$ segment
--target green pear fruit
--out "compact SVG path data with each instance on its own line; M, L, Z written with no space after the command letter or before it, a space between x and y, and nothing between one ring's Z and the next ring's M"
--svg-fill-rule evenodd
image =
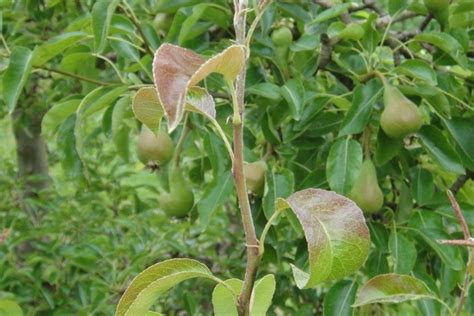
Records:
M355 40L355 41L359 40L363 37L365 32L363 27L360 24L356 23L350 23L342 30L338 33L336 37L339 39L344 40Z
M289 48L293 40L293 36L291 30L286 27L281 27L281 28L274 30L271 35L272 42L275 47L274 54L274 58L276 63L283 73L283 74L288 75L289 71L288 60L289 52Z
M194 204L194 195L192 191L187 184L180 169L176 167L172 167L169 172L169 180L170 192L161 194L159 200L161 209L170 217L182 217L188 214L192 208Z
M244 165L244 172L246 183L247 189L254 194L258 196L262 196L264 192L265 179L265 175L267 168L265 161L261 160L255 162Z
M293 35L291 31L288 27L282 27L273 31L271 35L271 39L273 44L278 47L289 47L291 44L293 40Z
M449 17L449 4L450 0L424 0L425 7L430 11L438 22L444 27L446 27L448 23Z
M380 123L383 130L390 138L402 138L407 135L418 131L422 124L422 116L417 106L407 98L396 88L386 83L384 90L384 105L385 107L382 113Z
M169 30L173 21L173 16L165 13L158 13L155 17L152 23L155 30L160 31L167 33Z
M143 126L137 142L137 155L139 159L142 163L146 164L151 161L156 162L161 165L166 163L172 158L174 150L174 145L170 137L167 133L161 131L156 135L149 129L145 126Z
M349 198L353 200L362 210L366 214L370 214L375 212L379 210L383 205L384 198L381 190L378 184L376 170L372 160L365 160L349 194Z

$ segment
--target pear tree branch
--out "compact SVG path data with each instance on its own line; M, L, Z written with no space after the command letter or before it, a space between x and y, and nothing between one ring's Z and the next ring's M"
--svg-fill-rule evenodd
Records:
M443 244L461 246L469 247L468 254L469 252L469 257L466 269L464 275L464 280L459 297L457 306L455 314L457 316L461 315L464 304L466 300L469 286L471 279L471 273L473 262L472 263L474 250L470 248L474 246L474 239L472 239L467 223L463 215L460 207L452 192L449 190L447 190L447 194L453 209L459 222L463 232L464 240L438 240L438 243Z
M246 269L243 287L238 300L238 312L239 316L245 316L249 315L251 294L253 289L257 271L261 256L259 252L259 246L251 211L250 204L245 181L244 170L244 150L243 135L244 113L245 105L244 101L246 72L246 63L237 77L235 84L231 87L234 111L233 124L234 152L233 169L233 173L242 220L245 234L245 238L247 249L247 258ZM248 4L247 0L234 0L235 13L234 18L234 25L237 43L245 46L247 44L246 29L246 13L248 8ZM245 55L248 56L248 51Z

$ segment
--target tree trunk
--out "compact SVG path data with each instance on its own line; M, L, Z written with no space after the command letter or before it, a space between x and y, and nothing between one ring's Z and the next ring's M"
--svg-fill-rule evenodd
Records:
M39 193L49 187L48 161L47 148L46 144L41 134L41 121L44 113L39 113L30 109L25 109L19 108L13 115L13 128L16 142L17 152L18 175L20 180L23 185L22 191L22 199L28 198L37 197Z

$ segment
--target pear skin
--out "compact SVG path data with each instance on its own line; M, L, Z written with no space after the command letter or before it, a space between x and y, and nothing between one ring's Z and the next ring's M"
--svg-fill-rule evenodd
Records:
M388 84L385 84L384 93L384 103L385 107L382 113L380 123L383 130L390 138L402 138L419 130L423 123L421 114L417 106L407 98L396 88Z
M265 179L265 175L267 168L266 163L262 160L244 165L244 172L246 183L247 189L251 192L258 196L262 196L264 192Z
M170 192L161 194L159 201L161 209L170 217L182 217L188 214L192 208L194 204L194 195L192 191L187 184L184 178L180 169L174 166L169 172L169 178Z
M381 190L378 184L376 170L372 160L365 160L362 166L359 174L354 183L351 191L349 194L349 198L353 200L362 210L366 214L371 214L380 210L383 205L384 198Z
M336 36L338 39L345 40L354 40L356 41L361 39L364 35L365 31L363 27L359 24L354 22L349 24Z
M137 142L137 155L139 159L142 163L146 164L151 161L156 162L161 165L166 163L172 158L174 150L174 145L170 137L167 133L161 131L156 135L149 129L145 126L143 126Z

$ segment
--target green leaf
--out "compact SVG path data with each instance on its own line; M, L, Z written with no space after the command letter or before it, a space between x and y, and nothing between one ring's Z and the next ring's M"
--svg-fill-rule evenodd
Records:
M457 62L461 65L466 65L466 59L463 53L463 48L456 39L447 33L441 32L431 31L429 32L424 32L414 37L414 41L419 41L426 42L435 46L439 48L451 57Z
M401 0L397 1L390 1L387 3L388 7L388 11L391 16L394 16L399 13L406 9L411 3L411 1L407 0Z
M368 259L364 266L365 270L366 270L366 274L368 278L384 273L388 273L389 271L388 263L387 258L387 253L383 252L383 251L376 248L370 253L370 254Z
M54 37L43 44L37 47L35 50L33 61L33 65L38 66L43 65L51 59L62 52L69 47L75 44L86 37L88 33L80 32L72 32L70 33L62 34L58 36Z
M377 137L377 143L375 153L375 160L378 166L382 166L395 157L399 153L403 146L403 142L401 140L388 137L380 127Z
M317 15L317 17L311 21L308 25L311 25L318 24L325 21L339 16L343 13L347 12L348 8L350 7L350 3L345 3L343 4L337 4L328 9L326 9Z
M262 83L256 84L246 89L246 93L252 94L266 98L275 101L281 100L280 87L272 83L266 82Z
M294 41L290 47L290 50L294 52L313 51L317 48L320 42L319 38L317 37L313 34L303 34L298 40Z
M474 125L472 124L472 120L464 118L453 118L450 120L442 120L453 138L459 147L460 152L464 157L468 164L468 167L472 170L474 170L474 137L471 136L474 135Z
M221 283L217 284L212 294L212 302L215 316L238 316L237 307L237 299L242 289L243 281L236 279L229 279L224 281L225 285Z
M20 306L14 301L7 299L0 299L0 315L11 316L23 316L23 312Z
M31 72L33 55L31 51L28 48L17 46L12 49L8 66L3 76L3 97L10 113L12 113L17 103L19 97L23 88L26 83Z
M303 84L300 79L291 79L284 84L281 88L281 94L285 99L290 107L291 114L295 120L300 120L301 116L304 106L305 96L305 92Z
M269 274L255 282L251 298L250 316L265 316L271 304L276 285L274 275Z
M364 37L360 40L363 45L369 52L370 53L374 53L382 37L379 30L375 28L377 15L375 14L370 14L366 22L362 24L362 25L364 29Z
M323 308L324 310L324 316L353 316L353 309L351 305L353 304L355 299L356 293L358 287L356 281L342 280L332 286L330 290L326 294L324 300L324 304Z
M362 149L360 145L357 141L350 139L346 137L338 140L331 146L327 160L326 171L326 176L328 180L330 188L340 194L348 194L357 175L362 164Z
M417 254L416 249L412 241L396 231L392 231L389 238L389 248L392 256L394 260L393 264L394 268L394 272L400 274L407 274L412 271L415 265L416 261Z
M375 103L379 98L383 90L379 81L374 79L363 85L358 86L355 90L351 108L349 110L344 120L341 128L339 132L339 136L344 136L350 134L356 134L362 132L369 120Z
M410 187L404 182L401 183L399 198L397 207L396 216L397 222L404 222L408 220L412 213L413 207L413 199Z
M222 206L224 202L228 200L230 194L231 194L233 186L233 179L232 175L229 171L225 173L218 176L207 186L201 199L197 205L197 209L199 213L200 225L203 229L208 226L211 215L217 210L217 208Z
M109 106L122 94L129 90L127 86L119 86L117 87L100 87L90 92L81 102L77 110L77 114L81 115L82 118L86 118L100 111Z
M155 51L158 49L161 44L161 40L154 26L149 22L145 22L142 24L142 28L144 35L144 36L150 45L152 50Z
M221 283L217 284L212 295L212 302L215 316L238 316L237 307L237 301L243 285L243 281L236 279L229 279L224 281L225 285ZM275 279L272 274L268 274L255 282L251 297L250 316L265 316L267 311L270 306L275 288Z
M186 99L187 104L186 105L187 110L199 113L205 116L213 122L216 123L215 119L216 115L215 104L213 97L209 94L207 90L199 87L191 87L188 92Z
M432 85L437 85L437 81L436 74L431 65L424 61L412 59L405 61L399 66L394 69L397 73L405 75L412 78L423 80Z
M433 249L443 262L445 264L454 270L458 271L462 269L464 265L459 255L458 249L453 248L449 248L449 246L441 245L437 243L437 240L450 239L449 235L443 231L439 229L421 228L423 229L415 229L416 233Z
M175 13L178 9L182 7L191 6L199 3L201 1L199 0L162 0L158 2L156 6L156 10L159 12L170 13Z
M423 146L433 159L444 169L449 172L452 172L458 174L464 174L465 170L456 151L453 149L444 136L441 131L432 125L425 125L417 134L420 138Z
M433 107L436 112L446 119L451 119L451 107L448 99L443 92L439 91L434 95L427 95L423 96L426 102ZM422 88L423 90L423 87L419 87Z
M61 123L68 117L72 114L75 113L81 101L80 99L73 99L61 102L55 105L50 109L48 111L44 116L42 120L42 135L52 134Z
M189 39L189 35L195 25L199 20L205 12L208 7L212 5L213 4L207 3L201 3L192 7L192 12L190 16L188 16L181 26L178 38L178 41L179 45L184 45L185 41Z
M135 117L152 131L156 133L159 131L161 121L164 115L164 111L162 106L160 102L155 87L144 87L137 91L134 97L132 102L132 106Z
M299 5L295 3L288 3L289 1L284 2L282 1L276 1L275 4L279 9L286 13L290 16L294 18L295 20L303 22L306 24L307 23L311 20L311 16L308 11Z
M74 131L76 146L76 150L83 165L85 165L84 154L84 144L86 125L86 118L112 104L121 94L128 90L127 86L114 87L116 88L108 87L99 87L92 91L86 96L83 98L76 111L76 121ZM88 177L88 173L86 168L84 168L84 174L87 179Z
M209 160L211 164L211 167L214 177L220 177L226 170L229 160L227 157L227 152L219 137L214 133L205 133L204 138L204 149Z
M58 130L57 135L57 140L58 148L60 155L60 159L62 167L68 177L75 178L79 178L82 174L82 167L80 158L76 150L76 140L74 134L74 130L76 122L76 115L72 114L61 124Z
M446 266L456 271L462 270L465 265L461 256L460 249L458 248L439 244L436 240L441 240L452 239L452 237L443 230L443 224L440 216L431 212L427 212L419 211L413 215L409 222L410 230L417 234L436 254Z
M410 176L412 180L413 185L412 190L414 199L416 200L418 204L423 205L429 203L434 193L433 178L432 174L426 170L419 166L410 169Z
M451 28L463 28L468 29L474 27L474 1L469 0L461 1L454 2L451 6L450 4L450 9L449 24Z
M127 316L144 315L150 308L158 297L165 292L179 283L186 280L199 277L217 281L210 270L203 264L195 260L184 258L182 259L171 259L156 264L148 268L135 277L126 290L119 302L116 311L116 316Z
M272 216L275 211L275 201L279 198L285 198L294 192L295 183L293 173L289 170L285 169L278 173L276 173L272 170L267 170L265 179L266 179L264 195L262 205L264 212L266 218L268 219Z
M114 143L118 153L124 161L128 161L129 157L129 142L130 126L126 122L127 119L133 116L131 108L131 99L128 95L118 100L113 109L111 123L112 139Z
M111 20L116 8L120 1L121 0L99 0L93 5L91 14L92 18L92 27L94 38L94 47L96 53L100 53L104 50L109 29Z
M411 276L394 274L383 274L375 277L370 280L363 286L358 291L355 304L352 306L361 306L369 304L382 303L399 303L410 300L427 299L435 299L432 293L422 281Z
M370 236L362 212L353 201L333 192L319 189L307 189L295 193L286 199L278 199L277 204L277 210L289 208L294 212L303 229L308 247L309 274L292 265L293 274L297 285L300 289L313 287L319 283L342 278L358 270L367 258L370 245Z

